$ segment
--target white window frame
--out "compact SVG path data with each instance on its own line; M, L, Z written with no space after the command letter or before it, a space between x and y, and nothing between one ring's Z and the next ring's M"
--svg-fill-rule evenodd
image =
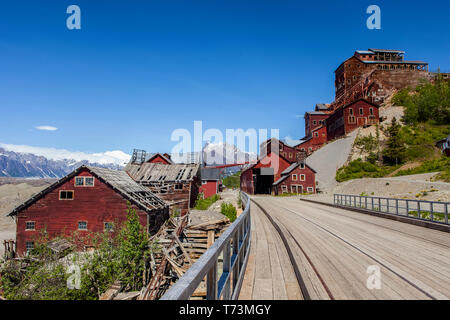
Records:
M300 181L305 181L306 177L306 175L304 174L300 174Z
M297 174L292 174L292 181L299 181L297 180L298 178Z
M312 192L310 193L314 192L314 188L312 187L307 187L307 192Z
M76 230L81 231L87 231L88 229L88 222L86 221L78 221L78 229ZM80 229L80 223L84 223L86 224L86 228L84 229Z
M77 187L94 187L95 185L95 177L91 176L76 176L74 182L74 186ZM91 178L92 180L92 185L88 185L86 184L86 180L87 178ZM77 179L81 179L82 180L82 184L77 184Z
M34 241L26 241L26 254L28 255L34 248ZM29 244L31 244L31 247L29 247Z
M33 231L37 230L35 228L35 221L26 221L25 231ZM33 228L28 228L28 224L32 224L31 223L33 224Z

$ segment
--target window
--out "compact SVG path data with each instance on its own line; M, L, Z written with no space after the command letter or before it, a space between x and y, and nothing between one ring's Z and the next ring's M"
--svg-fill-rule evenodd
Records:
M307 192L312 193L313 191L313 187L307 187Z
M84 177L76 177L75 180L75 186L83 186L84 184Z
M287 193L287 186L286 185L282 185L281 187L282 191L282 193Z
M301 148L301 151L304 152L305 152L305 148Z
M292 158L292 153L289 153L289 158Z
M297 181L297 174L293 174L292 176L292 180L295 181Z
M202 184L207 184L207 180L202 180Z
M349 114L352 115L353 115L353 110L351 107L349 110Z
M304 169L305 168L305 164L306 163L302 162L300 164L300 169Z
M314 135L316 137L318 137L318 132L315 132Z
M369 114L372 115L374 115L373 110L373 108L370 108L369 110Z
M29 254L34 248L34 241L26 241L26 253Z
M313 125L316 125L316 120L311 121L313 122Z
M182 190L183 188L183 184L175 184L175 190ZM206 181L205 182L206 184Z
M113 230L113 223L111 222L104 222L104 231L112 232Z
M86 177L82 176L79 176L75 177L75 186L79 187L81 186L85 186L89 187L94 186L94 177L88 176Z
M78 230L87 230L87 222L85 221L79 221L78 224Z
M85 186L94 186L94 178L92 177L86 177L85 180Z
M300 181L305 181L305 176L306 175L302 174L300 176Z
M349 123L355 123L355 117L353 116L349 116Z
M363 109L364 108L359 108L359 114L362 115L364 114Z
M63 190L59 191L59 200L73 200L74 196L74 192L72 191L66 190Z
M25 230L35 230L35 222L33 221L28 221L26 222L26 226Z

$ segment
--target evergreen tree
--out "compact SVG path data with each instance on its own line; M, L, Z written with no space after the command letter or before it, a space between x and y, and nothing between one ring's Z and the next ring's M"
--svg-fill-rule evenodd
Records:
M383 156L386 163L398 165L400 163L404 160L405 154L406 149L400 135L400 130L401 126L397 121L395 117L394 117L389 128L387 130L389 137L387 141L387 145L383 152Z

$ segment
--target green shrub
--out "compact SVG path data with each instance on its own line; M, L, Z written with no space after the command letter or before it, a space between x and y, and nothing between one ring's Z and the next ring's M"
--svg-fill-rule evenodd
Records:
M220 199L220 196L217 194L214 195L208 198L204 199L199 198L196 202L195 205L195 209L200 210L206 210L215 202Z
M152 251L158 251L157 244L149 244L149 235L139 222L139 218L135 210L129 207L127 211L127 222L120 228L117 236L113 237L110 232L95 235L94 243L96 250L92 253L74 253L71 261L64 262L54 255L45 242L38 242L32 252L32 256L26 269L22 271L14 260L7 261L0 271L0 287L7 299L48 300L85 300L98 299L100 294L104 293L115 281L120 281L123 285L125 291L140 290L142 286L146 263ZM79 289L68 289L67 281L71 275L66 270L70 262L80 267L81 281Z
M341 182L353 179L356 179L366 177L382 177L386 175L395 170L398 166L378 166L369 162L365 162L360 159L352 161L346 166L339 168L336 174L336 181Z
M225 202L221 204L221 213L227 217L231 222L234 222L236 220L237 216L237 212L235 207L230 203L225 203Z

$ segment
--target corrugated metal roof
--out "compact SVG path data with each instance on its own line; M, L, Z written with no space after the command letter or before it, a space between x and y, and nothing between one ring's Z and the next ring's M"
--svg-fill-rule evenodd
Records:
M221 173L221 169L219 168L201 168L201 179L204 180L220 180Z
M375 54L375 53L371 51L361 50L356 50L357 53L362 54L371 54L371 55Z
M200 165L198 164L172 164L168 165L164 164L153 163L133 164L129 163L124 169L132 179L138 182L159 182L170 181L172 182L191 181L198 173Z

